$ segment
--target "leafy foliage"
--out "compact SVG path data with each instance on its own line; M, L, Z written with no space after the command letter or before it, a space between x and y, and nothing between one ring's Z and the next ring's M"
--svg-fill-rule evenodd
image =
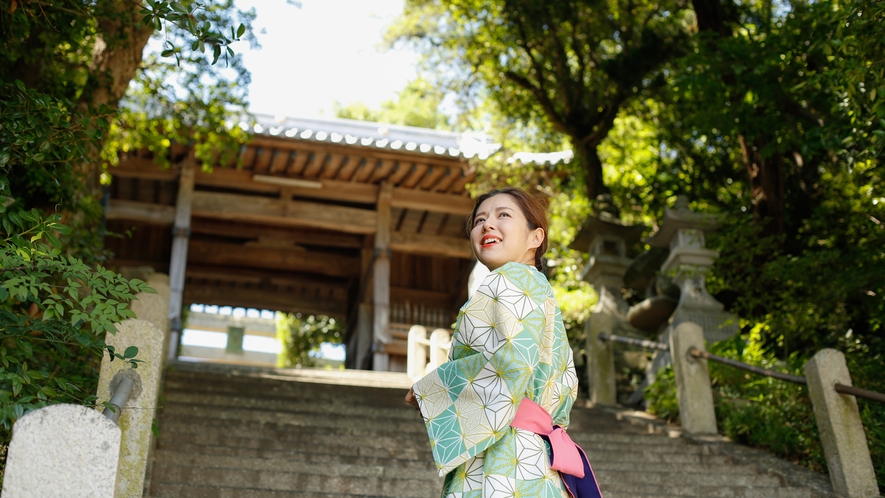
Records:
M283 367L292 367L296 366L311 367L316 365L316 359L314 355L320 350L320 346L324 343L340 344L343 339L344 329L341 323L330 317L323 315L282 314L278 314L277 330L277 336L283 344L283 350L279 357L279 364Z
M92 268L76 257L63 255L57 235L69 232L67 227L59 223L59 214L43 218L37 209L29 211L6 211L1 214L4 239L0 252L0 273L3 283L0 287L0 417L0 432L3 441L8 441L12 424L27 412L52 403L73 402L88 404L94 402L94 365L107 350L111 360L117 358L137 368L137 347L131 346L121 354L102 340L106 333L115 333L114 323L136 316L128 309L129 302L138 292L153 292L146 283L136 280L128 281L115 273L100 267Z
M127 280L97 264L106 256L101 246L106 233L100 224L99 177L103 167L99 152L105 149L105 159L152 144L156 159L169 161L170 139L186 143L197 141L197 157L206 160L228 160L218 153L221 144L238 149L245 133L227 124L237 105L244 106L244 85L213 86L213 77L222 74L213 64L224 54L233 80L248 80L237 57L230 50L230 42L252 39L249 24L254 14L234 12L232 2L107 1L61 0L53 3L0 0L0 124L0 219L2 223L0 307L0 447L9 441L11 424L28 411L53 402L94 403L98 363L104 353L137 367L137 347L131 346L121 353L106 345L102 339L120 321L133 316L127 305L136 293L151 291L143 282ZM140 67L141 53L155 28L163 27L167 52L190 74L174 82L175 75L159 57L151 57ZM141 76L132 99L120 111L120 100L137 72ZM175 117L167 119L146 110L136 111L137 104ZM178 108L168 103L175 99L181 101Z
M441 111L441 107L443 103L444 93L422 77L407 83L405 88L400 91L395 99L382 102L379 110L371 110L364 104L359 102L345 105L335 102L334 113L337 117L372 122L419 127L433 129L450 129L449 117Z
M688 11L681 1L651 2L618 1L610 2L523 0L477 1L409 0L403 16L388 34L390 41L407 40L424 54L427 68L436 73L440 86L456 91L467 108L475 100L491 101L511 123L529 123L546 134L559 133L568 137L576 154L575 169L581 176L590 199L607 191L596 149L605 138L622 105L655 83L653 74L663 63L679 54L688 23ZM434 71L439 67L447 67L446 71Z

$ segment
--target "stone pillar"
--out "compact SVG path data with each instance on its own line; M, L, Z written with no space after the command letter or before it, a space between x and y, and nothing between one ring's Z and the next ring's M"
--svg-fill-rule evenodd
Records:
M122 377L131 378L135 383L135 387L119 418L119 426L122 431L122 446L120 452L120 466L117 484L118 496L143 496L147 469L153 446L152 426L155 416L161 375L164 362L164 334L151 323L141 320L126 320L117 326L117 334L107 334L106 343L113 346L120 354L129 346L139 347L137 358L144 361L134 370L129 364L118 360L111 361L106 354L102 361L97 395L99 403L109 400L113 389Z
M617 404L616 384L615 380L616 374L613 343L600 341L598 338L601 333L611 334L619 321L618 315L603 312L598 305L585 324L587 360L587 371L590 401L594 404L609 405ZM600 296L600 302L604 299Z
M670 335L670 348L673 364L676 383L681 425L686 432L693 434L717 434L717 426L707 363L705 359L695 358L688 353L693 347L701 351L705 351L703 330L697 324L690 322L683 322L676 327Z
M245 332L245 328L241 326L227 326L227 339L225 351L228 353L243 354L244 351L243 344Z
M842 353L833 349L822 349L805 366L805 374L834 492L838 495L848 498L870 498L879 496L878 486L855 396L837 393L834 388L835 384L852 385L851 378Z
M26 414L14 424L12 439L9 447L2 491L3 498L112 498L116 496L141 496L141 489L137 495L116 495L116 487L120 454L121 432L119 427L96 410L79 405L59 404L45 407Z
M146 278L138 277L146 281L158 293L154 294L139 293L130 304L130 310L135 314L137 319L147 321L164 333L164 344L163 359L168 357L168 341L170 329L169 314L170 285L168 275L160 273L150 273Z
M626 319L627 305L622 296L623 277L631 262L626 256L627 246L636 243L645 227L640 226L627 226L620 223L615 214L603 210L599 215L588 219L570 246L574 249L589 252L590 257L581 277L593 286L598 296L597 304L586 324L587 377L591 403L611 406L617 403L614 352L612 343L598 341L598 334L637 335Z

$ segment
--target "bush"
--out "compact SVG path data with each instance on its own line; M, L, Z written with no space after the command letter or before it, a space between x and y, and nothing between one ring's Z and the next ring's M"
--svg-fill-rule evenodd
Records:
M826 465L811 402L806 387L751 373L718 363L708 362L718 426L721 433L736 442L765 450L777 456L820 472L826 472ZM713 345L709 349L715 354L765 368L800 376L804 376L803 368L808 359L796 353L786 360L779 360L772 353L764 351L761 346L761 327L756 327L748 333ZM880 489L885 487L885 411L880 403L857 399ZM649 412L669 421L677 421L679 413L673 369L669 367L659 373L656 380L645 392ZM881 365L852 365L848 355L853 382L857 386L884 392L882 381L872 376L881 376Z

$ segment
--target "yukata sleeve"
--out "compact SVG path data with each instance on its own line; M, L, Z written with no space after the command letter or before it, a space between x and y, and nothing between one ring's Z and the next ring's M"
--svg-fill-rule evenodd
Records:
M530 394L532 377L539 360L538 346L543 330L543 308L520 284L520 279L502 272L494 272L488 276L474 296L463 309L457 336L461 353L417 382L414 389L428 433L435 462L441 476L481 453L506 434L522 398Z

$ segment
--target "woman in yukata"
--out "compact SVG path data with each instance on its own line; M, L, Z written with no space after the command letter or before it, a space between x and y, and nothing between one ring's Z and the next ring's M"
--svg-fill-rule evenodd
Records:
M552 289L540 270L547 245L547 221L544 208L521 189L503 188L479 197L467 225L475 257L491 271L473 297L460 309L448 361L417 382L406 396L406 402L422 412L439 475L444 477L443 498L540 497L601 497L585 455L564 433L578 388L571 351Z

